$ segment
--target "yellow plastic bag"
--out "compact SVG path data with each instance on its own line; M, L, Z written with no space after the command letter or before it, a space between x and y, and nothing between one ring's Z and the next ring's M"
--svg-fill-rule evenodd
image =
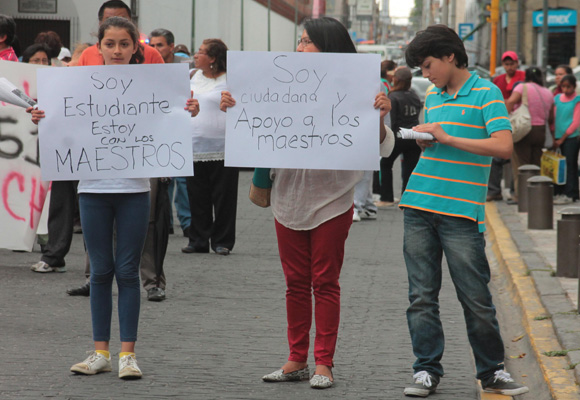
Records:
M558 185L562 185L566 183L566 157L562 155L559 151L555 152L556 151L547 150L542 154L541 159L541 175L551 178L554 183Z

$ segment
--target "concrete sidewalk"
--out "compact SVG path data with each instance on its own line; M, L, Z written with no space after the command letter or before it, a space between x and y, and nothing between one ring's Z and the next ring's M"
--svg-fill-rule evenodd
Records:
M489 236L493 243L494 253L500 264L503 272L511 278L511 288L514 297L521 307L523 314L523 323L547 383L554 399L580 399L580 392L578 386L580 370L580 319L577 302L578 279L562 278L555 277L556 267L556 221L553 230L527 230L527 213L518 213L516 205L508 205L503 202L487 202L486 207L486 219L488 226ZM554 206L554 220L560 219L557 211L567 206Z
M36 400L44 398L69 399L361 399L403 400L403 387L411 381L413 357L405 314L408 304L406 271L402 251L402 213L399 209L381 210L376 221L365 221L354 224L350 231L341 278L342 294L341 322L334 371L336 385L329 390L313 391L307 383L269 384L261 382L261 376L280 367L288 355L286 335L285 286L277 249L272 212L252 205L247 198L251 175L247 172L241 172L238 208L237 242L232 254L226 257L213 254L184 254L179 250L188 241L179 235L171 235L165 265L167 280L167 300L160 303L147 302L143 291L137 356L144 375L143 380L128 382L118 379L116 361L112 372L91 376L75 376L68 371L71 365L85 358L85 351L92 349L89 299L67 296L65 290L84 282L84 253L81 235L76 235L67 262L68 272L41 274L31 272L29 267L40 259L40 253L16 253L0 249L0 272L2 279L0 298L0 399ZM432 399L449 400L474 400L479 398L473 363L462 312L446 268L444 268L441 312L447 343L443 364L446 373ZM111 350L115 362L119 349L117 315L113 313ZM312 356L308 363L314 367Z

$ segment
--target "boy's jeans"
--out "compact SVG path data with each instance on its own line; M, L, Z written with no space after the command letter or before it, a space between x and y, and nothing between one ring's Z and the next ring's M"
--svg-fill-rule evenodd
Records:
M458 298L463 308L468 336L475 358L478 379L486 379L499 369L503 369L504 348L488 284L490 280L490 271L485 252L485 242L483 233L478 232L478 223L465 218L449 216L407 208L404 211L404 255L408 273L410 306L407 311L407 317L414 353L417 358L413 366L415 372L425 371L441 377L444 372L440 362L444 349L444 335L440 319L438 296L441 287L442 267L442 256L445 255Z

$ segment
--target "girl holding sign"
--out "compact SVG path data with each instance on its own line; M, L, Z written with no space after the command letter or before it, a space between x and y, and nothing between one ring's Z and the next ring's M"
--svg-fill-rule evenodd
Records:
M353 210L354 186L361 179L362 171L326 170L270 169L270 176L272 180L271 201L275 221L280 257L287 286L286 301L290 354L287 362L279 369L261 378L267 382L280 382L310 380L311 388L324 389L333 386L332 367L337 338L340 314L340 294L339 277L343 262L345 242L352 222ZM357 53L346 28L336 19L324 18L306 20L302 37L298 40L297 52ZM383 90L374 98L374 107L380 110L380 129L381 155L386 157L391 153L394 137L390 131L390 140L386 141L387 131L383 119L390 109L390 102ZM309 334L312 318L312 291L315 298L315 312L316 334L314 349L316 368L311 380L307 363L309 344ZM236 103L228 91L222 93L221 108L224 112Z
M140 260L149 222L149 178L120 178L111 179L81 180L78 187L80 210L84 236L91 264L90 291L91 312L95 350L82 362L72 366L71 371L78 374L91 375L112 370L109 348L112 308L112 283L115 276L118 286L118 307L121 343L121 351L119 355L119 377L123 379L140 379L142 374L135 357L135 344L137 336L140 306L140 293L139 270ZM139 43L139 34L134 24L125 18L113 17L106 20L99 28L97 45L106 65L138 64L143 62L143 56ZM194 117L199 110L197 101L189 99L185 107ZM44 116L44 111L30 109L33 123L38 123ZM113 246L113 231L116 227L116 247Z

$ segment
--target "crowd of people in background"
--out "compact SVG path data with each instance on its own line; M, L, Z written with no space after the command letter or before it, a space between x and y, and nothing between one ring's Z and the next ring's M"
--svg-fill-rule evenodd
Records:
M505 187L510 193L507 200L508 204L517 204L518 168L523 165L534 165L539 167L544 150L554 150L566 157L566 183L561 185L554 184L554 196L553 203L557 205L569 204L579 200L578 185L578 155L580 148L579 136L580 120L580 99L577 94L577 80L570 65L558 65L554 70L555 84L552 90L546 87L545 75L541 68L533 65L521 71L518 56L514 51L505 51L500 59L506 72L494 78L493 82L502 92L509 113L513 112L525 102L528 106L531 115L532 129L523 139L514 144L514 151L510 159L493 158L488 187L487 201L503 200L501 183L504 165L511 164L511 179L505 179Z
M525 393L527 388L514 382L503 367L504 349L488 285L490 277L484 249L483 199L502 200L501 171L509 158L515 174L521 164L538 164L547 139L569 159L568 182L555 190L556 203L578 201L578 134L580 111L575 79L568 66L558 66L554 94L545 88L541 68L530 67L520 72L518 55L508 50L501 59L506 72L493 80L496 86L467 71L467 56L460 38L450 29L439 24L419 33L406 50L407 66L398 66L388 59L381 64L382 89L374 99L374 107L381 111L378 135L382 158L379 172L275 169L260 172L270 189L281 263L287 287L286 302L290 356L281 368L261 378L267 382L310 380L311 388L324 389L334 385L332 370L340 317L340 273L343 263L345 242L352 222L376 218L378 209L399 206L405 213L404 252L410 281L408 321L416 359L412 383L405 388L405 395L425 397L434 392L442 376L443 334L438 314L441 260L445 253L458 292L476 294L479 301L460 295L478 373L485 391L507 394ZM121 0L108 0L99 8L97 44L80 43L69 52L55 32L42 32L25 51L15 51L14 21L0 14L0 59L49 66L71 67L91 65L189 63L192 97L184 107L192 116L194 176L183 178L142 178L53 182L48 215L48 239L42 242L42 257L30 269L37 273L64 272L74 232L82 232L87 250L84 283L67 291L70 296L90 296L94 347L87 359L70 367L73 373L91 375L112 370L110 348L113 278L117 280L120 328L119 378L132 380L143 376L135 355L140 304L140 284L145 288L149 302L166 300L166 279L163 266L169 237L174 231L172 203L187 243L182 253L210 253L228 256L235 246L239 169L225 166L225 113L236 101L227 90L227 45L220 39L206 38L192 56L186 45L176 45L173 33L165 28L154 29L143 46L129 7ZM356 49L344 25L330 17L306 20L296 51L300 52L356 53ZM521 103L524 95L532 114L532 132L513 146L507 114ZM427 91L424 105L412 87L412 67L418 67L434 84ZM312 377L307 364L314 294L316 335L314 346L315 371ZM404 127L431 134L434 140L399 139L396 135ZM401 158L401 198L396 198L393 175L394 162ZM472 132L460 123L451 123L446 119L479 121L482 126ZM33 123L44 119L44 111L30 108ZM447 114L440 110L457 101L462 101ZM485 160L494 156L489 180ZM449 191L464 196L467 200L448 197ZM434 328L427 336L425 323ZM424 125L418 120L424 111Z

